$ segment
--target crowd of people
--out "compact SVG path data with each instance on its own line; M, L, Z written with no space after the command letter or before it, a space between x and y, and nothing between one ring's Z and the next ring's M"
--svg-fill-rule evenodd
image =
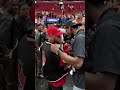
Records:
M38 44L37 44L39 48L38 50L40 50L40 62L43 62L41 66L42 66L42 70L40 70L40 74L37 75L39 75L43 74L44 78L49 81L49 85L48 90L63 90L63 85L64 85L66 81L66 77L69 73L71 70L70 71L71 66L67 65L69 64L75 67L76 69L76 73L74 73L75 83L78 86L76 87L75 85L74 88L76 88L78 87L84 89L85 88L84 83L85 85L84 78L84 70L78 69L83 66L82 65L85 57L85 30L84 26L85 22L77 23L78 22L74 19L70 19L66 22L64 30L61 30L60 24L59 26L58 26L54 24L55 23L49 25L49 27L45 27L45 26L40 24L38 25L37 26L38 32L36 29L36 42L38 42ZM51 48L52 44L58 44L54 46L53 47L53 51L52 53ZM76 78L77 74L78 76L80 72L81 74L80 78ZM61 52L64 54L60 56L59 56L60 52ZM78 83L77 84L77 80L80 79L80 82ZM73 51L73 53L71 53L71 52L71 47ZM70 30L72 27L73 32ZM75 35L76 36L75 41L74 39ZM77 47L78 43L80 47ZM69 55L73 55L76 57L71 56ZM81 86L79 87L79 84L81 84ZM73 40L73 44L70 43L72 43ZM70 59L71 61L68 60ZM82 18L84 18L83 16ZM84 21L83 19L82 21ZM70 46L72 45L72 47ZM61 51L65 51L63 52ZM82 85L81 83L82 81ZM82 41L79 41L80 40ZM81 48L83 49L80 49ZM82 52L79 52L80 51ZM65 57L62 57L63 56Z
M63 24L64 25L67 20L71 18L72 19L77 19L79 22L84 15L85 15L85 14L84 10L83 12L79 12L74 14L58 14L52 11L50 12L46 11L42 11L37 13L36 14L35 23L40 24L47 24L47 20L46 22L47 18L59 18L59 21L58 22ZM56 21L56 23L57 23L57 22Z
M119 45L119 25L118 25L120 21L119 8L118 3L116 7L115 5L117 4L109 4L112 2L108 0L105 2L107 0L97 0L89 1L89 0L86 2L88 7L86 7L87 9L86 14L87 18L86 27L86 47L84 43L85 38L84 35L85 30L85 26L83 22L84 20L84 14L80 14L83 16L81 17L78 16L81 20L80 24L78 24L76 16L73 15L73 17L67 17L63 12L63 17L68 18L64 24L57 23L56 22L52 23L46 23L46 16L43 21L42 18L44 17L43 13L49 15L49 18L54 17L56 18L54 11L50 13L46 11L41 11L41 14L39 13L40 17L39 25L43 24L45 28L39 32L46 33L48 39L44 39L42 44L40 48L42 55L41 53L41 58L43 63L42 72L44 77L49 83L49 85L48 90L63 90L63 87L66 81L66 77L70 71L71 74L71 66L70 68L69 65L74 67L75 69L72 68L74 72L73 73L73 90L84 90L85 88L85 80L87 81L86 86L87 90L118 90L119 88L119 66L116 62L120 63L119 60L118 54L120 50L118 49L120 48L115 45ZM64 31L61 31L61 27L63 24ZM114 22L110 23L112 19L113 21ZM113 58L116 57L116 60ZM84 68L84 64L85 62L85 66ZM77 22L77 24L74 23ZM37 19L36 22L37 24ZM115 31L112 30L114 29ZM62 37L63 34L63 39ZM65 67L67 66L68 68ZM86 70L86 75L85 73Z
M83 64L85 56L85 12L83 11L81 11L77 13L72 15L70 14L66 15L65 12L60 14L56 14L58 13L51 11L53 12L43 11L38 11L40 12L36 12L36 23L35 21L36 26L35 31L36 49L36 72L36 76L41 78L45 78L48 82L49 83L47 89L48 90L63 90L63 86L65 85L67 77L70 73L73 75L73 80L74 84L73 86L73 90L79 89L81 90L85 90L85 72L83 68ZM59 18L57 22L53 20L57 18ZM46 19L51 19L51 21L50 21ZM62 55L59 54L61 53ZM78 81L79 79L79 83Z
M72 75L73 81L73 90L119 90L120 88L120 27L120 15L119 0L118 3L114 3L109 0L86 0L86 10L80 10L76 13L66 12L64 7L64 3L59 5L61 13L55 12L54 9L56 8L51 8L51 11L44 10L38 11L34 11L35 5L33 5L32 0L19 0L3 0L0 3L0 90L35 90L35 78L44 78L48 83L47 90L62 90L66 82L68 75ZM73 7L71 3L70 10L75 10L74 5ZM83 5L85 8L85 3ZM35 16L32 14L35 13Z

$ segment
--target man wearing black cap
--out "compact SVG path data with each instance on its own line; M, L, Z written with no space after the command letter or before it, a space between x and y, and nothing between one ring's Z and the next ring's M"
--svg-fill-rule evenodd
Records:
M61 57L66 63L71 65L76 68L75 69L75 70L73 74L73 84L74 82L73 90L85 90L85 73L83 65L84 60L85 56L85 33L84 31L79 29L79 26L82 24L78 24L76 20L70 20L65 24L69 26L67 27L71 27L71 34L74 35L74 40L72 44L72 49L71 56L68 55L60 50L58 46L57 48L57 45L52 45L51 47L51 51L55 53Z
M90 23L93 22L93 24L96 24L95 30L95 34L91 42L91 43L88 55L89 59L89 61L91 64L92 68L90 72L85 74L86 79L86 89L89 90L117 90L113 88L115 88L116 82L118 78L118 76L120 76L120 39L120 17L117 12L113 9L112 8L108 8L104 3L105 0L87 0L86 3L86 24L87 29L89 29Z
M66 33L64 34L65 36L64 37L64 41L69 44L71 44L73 40L74 36L72 33L71 35L72 31L71 33L71 28L70 23L71 23L73 19L70 19L70 21L69 19L65 25Z

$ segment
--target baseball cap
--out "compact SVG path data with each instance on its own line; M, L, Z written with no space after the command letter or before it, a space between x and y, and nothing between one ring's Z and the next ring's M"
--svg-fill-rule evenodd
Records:
M65 28L67 28L71 27L73 19L69 19L65 24Z
M60 36L64 33L60 31L59 28L55 27L56 26L53 26L49 27L47 31L49 37L51 35L52 35Z
M73 19L71 19L67 21L65 25L65 28L71 27L75 27L83 25L81 24L83 23L78 23L77 20Z

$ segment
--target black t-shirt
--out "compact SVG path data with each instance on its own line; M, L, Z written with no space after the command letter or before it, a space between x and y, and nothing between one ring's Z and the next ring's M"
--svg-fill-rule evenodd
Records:
M91 60L90 61L93 67L93 71L96 72L110 72L115 74L120 75L120 17L114 10L110 9L109 9L105 11L99 20L99 22L97 24L96 33L94 37L91 45L91 49L89 53L90 53Z
M44 42L42 49L42 52L46 59L45 65L43 67L43 72L45 79L49 80L50 81L55 81L59 79L63 76L66 76L67 74L67 70L64 70L64 65L63 67L61 66L60 65L60 60L61 60L59 56L52 52L51 51L51 44L47 42Z

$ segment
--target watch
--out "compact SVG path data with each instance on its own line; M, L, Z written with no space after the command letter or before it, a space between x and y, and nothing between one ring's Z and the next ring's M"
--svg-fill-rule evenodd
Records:
M56 53L56 55L58 55L59 57L60 53L60 49L58 49Z

